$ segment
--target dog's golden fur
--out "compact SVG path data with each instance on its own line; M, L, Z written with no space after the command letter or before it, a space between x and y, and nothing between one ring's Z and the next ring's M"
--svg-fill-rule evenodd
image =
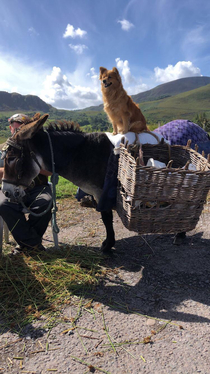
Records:
M115 67L111 70L107 70L105 67L100 67L100 72L101 88L103 97L104 105L104 110L107 114L112 124L113 128L113 135L119 133L124 134L130 131L137 133L139 133L145 130L149 130L146 125L146 121L139 107L126 92L123 87L120 75L118 71Z

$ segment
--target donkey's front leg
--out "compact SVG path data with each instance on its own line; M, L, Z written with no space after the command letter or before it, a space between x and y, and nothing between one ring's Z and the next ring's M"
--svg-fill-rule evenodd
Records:
M112 210L108 211L102 211L101 214L104 225L105 225L107 237L106 238L103 242L101 248L101 250L105 253L110 253L115 243L115 236L113 226L113 215Z

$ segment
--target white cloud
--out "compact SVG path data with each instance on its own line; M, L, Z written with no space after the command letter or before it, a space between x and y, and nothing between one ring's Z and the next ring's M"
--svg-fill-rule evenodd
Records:
M164 69L157 67L154 69L156 81L162 83L163 83L182 78L193 76L201 76L201 73L199 68L194 66L192 62L190 61L180 61L175 65L169 65Z
M31 26L28 30L29 34L32 36L39 36L39 33L32 27Z
M53 67L53 69L50 75L47 75L45 82L46 85L50 84L49 83L53 86L60 87L71 86L70 82L68 82L66 75L63 75L60 68L58 67Z
M135 78L131 73L128 60L126 60L124 61L119 58L116 58L115 60L117 64L117 68L118 68L122 77L123 83L125 84L125 88L129 95L132 95L137 94L141 92L143 92L149 89L149 86L146 84L142 83L141 78Z
M122 30L127 31L128 31L133 27L135 26L132 24L132 23L125 19L117 21L117 22L121 24L121 26Z
M64 39L65 38L69 37L74 38L78 37L82 38L88 33L84 30L82 30L79 28L75 29L73 25L69 24L68 24L66 28L65 33L63 35Z
M43 66L43 65L36 63L36 62L28 64L23 60L21 60L12 55L7 55L2 53L0 57L0 90L5 90L8 92L17 92L24 95L33 93L38 96L44 80L46 76L47 72Z
M68 79L66 75L64 75L59 67L53 67L51 74L46 77L44 84L44 90L42 91L40 96L43 100L57 108L68 109L78 109L83 108L94 105L97 105L101 103L101 95L99 85L93 87L77 85L73 85ZM92 70L89 75L91 77L95 76L93 74L94 70Z
M135 79L131 74L128 60L126 60L124 61L119 58L116 58L115 60L117 64L117 68L119 69L122 76L126 84L128 84L135 83L136 81Z
M0 80L0 91L6 91L10 89L10 86L8 82L2 80L1 82Z
M23 95L31 94L39 96L41 99L57 108L72 109L78 109L101 104L102 100L101 96L100 85L98 78L98 75L96 79L95 69L91 68L87 77L87 70L90 63L88 59L81 61L81 65L78 65L74 71L64 74L59 67L55 67L50 71L40 64L34 62L29 64L22 60L21 60L14 56L1 54L0 59L0 91L17 92Z
M91 74L90 74L93 79L94 76L94 78L99 76L97 74L94 67L93 66L90 70Z
M75 45L69 44L69 47L73 50L78 54L82 54L85 49L87 49L89 48L85 45L80 45L82 44Z
M95 85L98 85L99 76L98 75L96 72L94 67L93 66L90 70L90 73L87 73L86 76L91 78L91 79Z
M129 86L127 87L127 91L129 95L134 95L139 93L144 92L150 89L150 88L147 84L141 83L142 84L138 84L134 86L129 87L131 86Z

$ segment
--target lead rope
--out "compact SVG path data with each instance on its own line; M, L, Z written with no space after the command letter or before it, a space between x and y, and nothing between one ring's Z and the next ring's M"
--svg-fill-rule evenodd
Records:
M47 208L43 212L39 213L35 213L31 211L31 210L27 208L22 200L20 200L20 202L23 207L25 211L25 212L37 217L40 217L44 215L45 215L51 208L53 202L52 215L52 226L53 230L55 233L59 233L59 229L56 222L56 214L57 210L56 201L56 188L55 186L58 182L58 175L59 174L55 173L55 167L53 149L51 139L49 133L45 130L44 130L46 133L48 137L50 148L51 157L52 167L52 174L51 178L52 186L52 202L51 200Z
M53 202L52 215L52 224L53 230L55 233L59 233L59 229L57 224L56 221L56 214L57 210L56 201L56 185L58 182L58 178L59 178L57 173L55 173L55 166L53 150L52 143L49 133L45 130L44 130L48 137L50 147L52 166L52 174L51 178L52 184L52 198Z

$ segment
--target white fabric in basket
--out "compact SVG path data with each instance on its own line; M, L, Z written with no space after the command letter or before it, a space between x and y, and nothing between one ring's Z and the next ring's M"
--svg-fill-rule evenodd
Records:
M125 134L122 135L122 134L113 135L112 133L106 132L106 134L109 139L114 146L115 147L114 152L115 154L119 154L120 152L120 144L123 137L125 138L125 144L127 140L128 142L128 144L132 144L135 142L136 138L136 134L133 132L129 132ZM146 143L153 144L158 144L158 142L156 138L152 135L150 133L144 132L143 133L137 134L140 144L148 144ZM162 135L154 131L151 131L151 133L154 133L158 138L160 142L162 138L166 143L170 144L170 141L164 139Z

